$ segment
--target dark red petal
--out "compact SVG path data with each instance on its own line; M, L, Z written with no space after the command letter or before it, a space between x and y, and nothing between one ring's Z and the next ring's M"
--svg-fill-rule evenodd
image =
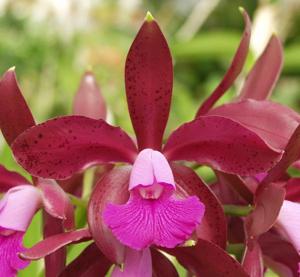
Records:
M281 71L283 62L283 51L281 42L276 35L272 35L264 51L251 70L248 75L239 96L240 99L250 98L258 100L262 100L266 99L270 96L275 85L277 81Z
M285 181L282 182L272 183L278 180L283 176L290 165L299 158L300 148L300 126L298 126L289 141L281 160L269 172L260 184L255 194L255 209L246 219L245 223L248 236L250 238L256 237L267 231L273 226L281 208L285 195Z
M42 193L43 204L45 209L50 215L59 219L63 220L65 229L69 230L74 228L74 210L73 206L68 197L62 188L53 180L39 179L39 183L38 187L41 189Z
M129 197L128 187L131 167L118 167L113 169L102 177L97 184L91 196L88 208L88 222L91 233L95 242L103 254L113 262L120 265L124 260L124 247L113 235L109 228L105 224L102 217L102 214L108 203L121 204L126 203Z
M159 251L153 248L151 248L152 263L153 269L153 277L159 277L163 276L170 277L179 277L178 273L172 262L163 254Z
M23 259L30 260L36 260L44 257L54 252L67 245L84 241L92 239L90 233L88 229L80 229L78 230L72 231L51 236L37 243L37 244L30 248L20 253L20 255Z
M255 197L255 208L251 214L245 219L245 225L247 234L249 239L253 239L257 237L263 233L268 231L274 224L278 216L285 197L285 190L280 183L271 183L263 189L259 190Z
M294 248L292 244L285 240L279 235L270 231L260 236L259 241L263 254L275 262L282 264L290 269L292 274L291 276L298 276L298 265L300 262L300 256L296 249Z
M263 277L264 275L264 269L262 253L259 244L255 242L252 248L246 247L242 263L244 270L248 273L250 277Z
M183 266L193 274L197 276L205 276L222 277L226 276L235 277L249 277L240 264L222 249L214 244L205 240L199 239L197 245L192 247L179 247L172 249L168 249L165 251L175 256L181 265Z
M248 187L245 181L240 177L236 175L226 173L217 171L216 174L220 183L225 186L232 188L235 192L237 192L239 196L243 198L247 203L252 203L253 201L253 194L249 188ZM233 204L235 203L230 203Z
M256 193L260 193L258 191L263 189L269 184L276 181L281 180L284 176L288 167L292 165L299 157L300 151L300 125L298 125L298 126L292 135L285 149L285 151L283 155L281 160L273 167L262 181L260 184L258 189Z
M18 162L29 172L33 175L53 179L65 179L71 176L75 173L93 164L112 161L133 162L137 152L134 144L130 137L123 131L119 128L111 126L102 120L91 119L81 116L66 116L47 121L41 124L27 130L18 137L12 146L14 154Z
M80 255L71 263L69 264L59 276L60 277L94 277L105 276L112 264L100 251L98 247L93 243L84 249Z
M10 188L21 185L30 184L30 182L18 173L16 172L7 170L4 166L0 165L0 193L3 193L9 190Z
M105 101L101 95L101 91L98 85L94 75L92 72L86 72L82 77L78 90L74 98L73 107L73 115L82 115L90 118L99 119L104 119L105 121L106 115L106 106Z
M9 145L15 140L15 138L25 130L35 124L33 117L29 108L26 103L24 98L20 90L16 79L15 70L10 68L3 76L0 82L0 128L6 140Z
M74 174L71 178L63 180L61 180L58 182L61 187L62 187L64 191L72 194L78 197L81 197L82 193L83 182L84 174L80 173L78 174Z
M45 276L57 276L65 267L67 254L66 249L66 247L62 247L56 251L45 257ZM62 220L55 218L51 216L45 212L43 212L43 222L44 224L43 229L43 233L44 239L54 236L58 234L62 234L64 231Z
M161 150L162 139L169 114L171 98L172 94L173 76L172 58L166 41L156 21L149 18L149 20L145 20L134 41L129 51L126 62L125 76L127 100L131 119L137 138L139 149L149 148Z
M291 136L298 125L300 120L300 116L295 112L289 108L276 103L268 101L259 101L251 99L247 99L239 102L223 105L214 109L209 112L209 115L215 115L225 117L233 120L243 125L258 135L267 143L273 147L279 149L284 149L286 146Z
M205 114L210 110L220 97L222 97L226 91L230 88L242 70L248 53L251 33L251 23L247 13L243 8L242 13L244 18L245 26L243 34L239 45L230 66L222 80L217 87L209 97L204 102L200 107L195 117Z
M244 175L254 175L258 173L264 172L271 168L281 157L281 153L265 143L258 135L238 123L226 118L218 116L202 116L193 121L182 125L171 134L163 150L166 157L171 161L178 160L182 160L195 161L201 164L207 164L215 169L229 173Z
M244 222L242 217L229 217L228 220L228 243L232 244L239 243L244 243L245 241Z
M189 195L196 195L205 206L205 213L202 221L196 231L198 237L212 242L218 245L223 248L226 248L227 232L226 220L223 209L220 203L212 192L193 170L187 167L179 165L173 164L172 168L175 179L179 192L182 190Z
M300 178L292 178L287 182L286 187L286 195L285 199L291 201L296 202L300 202Z

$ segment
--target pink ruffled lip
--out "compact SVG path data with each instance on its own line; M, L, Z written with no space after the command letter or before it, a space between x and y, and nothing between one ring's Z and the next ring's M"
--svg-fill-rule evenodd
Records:
M13 232L4 228L0 227L0 246L1 250L0 263L0 268L1 276L12 277L16 276L18 270L24 269L30 262L22 260L18 257L18 253L25 249L22 244L22 240L23 238L24 232L15 231Z
M183 243L190 237L202 219L205 209L204 204L195 196L188 197L185 199L179 199L174 196L175 184L171 169L166 159L160 152L147 149L141 152L137 158L132 170L129 187L130 193L130 197L127 203L123 205L108 204L103 214L104 221L118 239L125 245L137 250L141 250L153 245L171 248Z

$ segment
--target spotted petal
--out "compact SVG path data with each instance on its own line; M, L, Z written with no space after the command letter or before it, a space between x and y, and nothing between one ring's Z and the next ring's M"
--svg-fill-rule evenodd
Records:
M129 111L131 119L137 138L139 149L150 148L160 150L162 142L163 133L168 119L172 94L173 76L172 60L167 43L156 21L149 15L143 24L136 37L129 51L126 62L125 73L126 92Z
M27 130L18 137L14 143L12 148L15 156L20 164L33 175L45 178L56 179L65 179L89 166L94 164L113 161L132 162L136 154L136 149L134 144L130 137L123 131L119 128L111 126L104 121L92 119L81 116L67 116L65 117L57 118L31 128Z
M195 161L202 164L207 164L216 169L228 173L232 173L242 175L254 175L258 173L267 171L281 158L282 152L276 150L262 140L257 134L238 123L230 119L219 116L201 116L194 120L182 125L171 134L164 147L163 152L169 161L176 160L182 160Z
M8 144L11 145L15 138L25 130L35 124L33 117L29 108L23 96L19 87L16 79L15 70L12 68L7 71L3 76L0 82L0 128Z

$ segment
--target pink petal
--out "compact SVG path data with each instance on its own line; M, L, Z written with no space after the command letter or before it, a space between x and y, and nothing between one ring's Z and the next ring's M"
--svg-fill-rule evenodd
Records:
M143 184L144 186L148 185L152 185L154 182L154 176L152 158L152 154L153 150L149 149L145 149L139 153L134 163L130 177L129 186L129 190L133 189L135 186Z
M120 264L124 262L124 254L125 248L113 235L110 229L106 225L102 216L100 216L106 208L108 203L112 203L119 204L126 203L129 197L128 186L131 169L132 168L123 166L121 167L117 167L106 173L97 183L89 201L88 212L88 222L91 233L96 244L104 255L113 262L117 264Z
M191 122L184 124L172 133L167 141L163 151L168 160L182 160L195 161L201 164L207 164L215 169L229 173L244 175L254 175L258 173L268 171L281 157L282 153L274 149L263 141L258 135L238 123L226 118L218 116L202 116Z
M150 148L160 150L162 142L163 135L169 114L172 91L173 79L173 73L172 60L167 43L158 25L154 19L145 21L138 33L129 51L126 62L125 73L126 92L129 111L131 119L137 138L139 149Z
M235 277L250 277L243 269L240 263L233 258L225 251L216 245L210 242L200 239L199 239L196 246L188 247L179 247L172 249L165 249L165 251L172 255L174 255L181 265L185 267L190 273L196 276L211 277L222 277L226 276Z
M115 266L111 276L114 277L141 277L139 276L148 277L152 277L152 266L151 253L149 248L139 251L128 248L126 248L126 253L123 272L121 271L119 267Z
M220 97L224 95L224 94L232 85L242 70L248 53L251 33L251 23L248 15L246 11L242 8L242 14L244 18L245 26L244 32L242 36L241 40L230 66L222 80L217 87L212 93L204 102L200 107L195 117L205 114L210 110Z
M222 205L211 190L197 174L191 169L187 167L173 163L172 168L177 186L177 193L179 194L183 191L185 197L188 195L194 195L198 197L200 201L204 204L205 208L205 213L200 225L197 227L196 232L198 238L204 239L218 245L219 246L224 249L226 248L227 238L227 222Z
M1 251L0 262L0 268L1 276L12 277L16 276L18 270L24 269L25 267L29 265L28 261L21 260L17 254L25 249L22 244L22 240L23 238L24 232L20 232L16 231L9 235L0 235L0 247ZM5 232L4 228L0 227L0 232Z
M23 259L32 260L36 260L44 257L53 253L64 246L69 244L76 243L89 240L92 238L88 229L80 229L78 230L72 231L51 236L37 243L37 244L30 248L23 251L20 255Z
M300 227L300 204L285 200L280 210L279 215L276 222L276 227L278 231L292 243L299 253L300 251L300 231L299 233Z
M163 154L157 151L150 149L145 149L140 152L135 161L133 166L129 184L129 190L131 190L137 186L141 185L146 186L152 186L155 182L160 183L171 184L175 189L175 185L173 176L172 171L166 159Z
M293 133L299 124L300 116L295 112L289 108L273 102L267 101L259 101L251 99L247 99L239 102L223 105L214 109L209 112L209 115L215 115L228 118L241 124L258 135L268 144L277 149L284 149Z
M44 207L47 212L52 216L63 220L65 228L69 230L74 228L74 209L72 204L69 198L62 188L53 180L39 179L39 183L38 187L41 189L43 202Z
M13 145L13 151L16 158L21 165L29 172L33 175L45 178L56 179L65 179L89 166L99 163L115 161L132 162L136 155L136 149L134 144L130 137L123 131L119 128L113 127L109 125L104 121L91 119L81 116L67 116L54 119L27 130L17 138Z
M92 72L86 72L82 77L78 90L74 98L73 107L73 115L82 115L90 118L99 119L104 119L105 121L106 115L106 106L105 101L102 96L101 91L98 85L94 75Z
M283 62L283 51L281 42L276 35L272 35L264 51L251 70L247 77L239 96L240 99L250 98L258 100L262 100L266 99L270 96L275 85L277 81L281 71Z
M0 165L0 193L5 192L11 188L22 185L29 184L29 181L19 174L19 173L12 171L7 170L4 166Z
M41 206L42 199L40 191L37 188L30 185L24 185L10 189L0 201L0 225L1 227L17 231L21 231L25 232L29 225L33 217L36 212Z
M14 68L11 68L4 74L0 82L0 128L6 140L9 145L13 142L18 135L28 128L35 125L34 119L28 106L21 92L17 82Z
M171 248L176 246L184 242L189 238L203 217L205 208L203 204L195 196L180 200L169 196L169 192L165 192L159 199L144 199L140 196L138 188L131 192L131 196L128 202L123 205L108 204L106 209L103 213L103 217L106 224L112 231L115 236L124 244L134 249L138 250L146 248L153 244L160 246Z

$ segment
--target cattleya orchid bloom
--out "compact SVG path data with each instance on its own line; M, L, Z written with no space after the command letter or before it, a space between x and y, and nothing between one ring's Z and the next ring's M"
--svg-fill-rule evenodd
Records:
M65 179L91 165L108 162L125 162L133 165L132 171L119 167L111 171L99 181L92 195L89 206L89 226L96 243L104 254L116 263L123 263L123 244L136 249L147 249L151 245L159 245L171 248L183 243L196 230L197 236L218 244L221 248L225 247L226 235L223 212L215 198L203 183L190 169L172 162L186 160L206 164L220 171L243 175L254 175L268 170L281 158L282 152L269 145L253 131L230 119L215 115L206 115L184 124L172 133L162 148L162 140L169 113L173 79L172 61L167 43L156 22L149 13L131 47L127 58L125 71L126 91L130 115L137 138L138 151L132 139L122 129L111 126L102 120L96 120L81 116L69 116L57 118L35 126L25 131L14 141L12 148L17 161L34 176L56 179ZM242 11L248 31L249 19L245 11ZM116 216L119 211L123 214L122 221L117 222ZM107 228L121 241L114 241ZM199 224L204 213L204 204L206 210L203 219L203 228ZM133 230L132 226L140 225L144 227ZM201 188L201 194L197 190L196 182ZM220 227L214 229L214 223ZM128 186L130 195L128 200ZM204 203L203 205L196 196Z
M182 200L178 199L174 196L175 187L175 183L171 168L163 155L159 151L155 151L151 149L145 149L141 151L136 159L132 169L129 183L130 197L126 205L119 205L109 204L103 214L105 223L110 227L117 238L124 244L134 249L141 250L154 244L158 246L172 248L182 243L190 237L192 233L200 222L204 214L204 206L195 195Z
M281 67L280 46L276 37L271 38L268 49L252 70L238 101L212 109L215 103L232 84L240 72L247 56L250 36L250 23L247 13L242 10L245 22L245 31L231 65L220 84L208 99L201 105L195 120L184 124L171 133L163 146L162 140L169 113L172 91L172 62L167 43L155 20L149 13L131 47L126 61L125 76L127 100L130 114L137 139L137 143L123 131L106 123L100 114L92 119L88 112L101 105L99 97L84 103L95 104L93 109L73 109L76 116L60 117L35 126L30 111L21 95L11 69L6 73L0 83L0 127L20 164L34 176L55 179L66 179L90 166L103 163L124 162L131 166L117 166L102 176L95 187L88 205L88 218L89 230L83 229L50 236L33 247L21 253L22 258L31 260L53 255L59 256L58 250L70 243L90 239L94 240L75 261L66 267L62 264L55 272L69 274L96 272L105 275L113 263L120 265L124 262L123 271L118 266L113 269L113 276L151 276L152 272L160 276L178 276L173 264L154 246L164 246L163 251L175 256L181 264L193 274L203 276L227 275L229 271L234 276L248 276L254 261L261 267L261 247L264 252L266 248L255 242L252 248L247 247L243 267L225 252L227 237L226 219L221 205L212 192L193 170L175 161L191 161L211 166L222 180L233 184L245 199L252 204L254 191L245 186L244 177L267 172L280 160L290 135L297 125L298 115L279 105L265 100L277 78ZM86 101L83 90L90 86L95 87L88 74L81 80L89 82L83 84L76 97L75 104ZM181 247L185 240L192 236L198 241L195 246ZM257 208L261 202L270 203L263 194L255 199ZM271 59L274 63L267 74L260 74ZM284 130L284 138L279 139L282 131L275 128L278 123ZM259 118L253 126L253 113ZM189 206L194 211L186 213ZM242 109L245 116L239 116ZM273 215L272 224L277 219ZM276 125L272 119L276 116ZM263 82L258 78L264 76Z
M72 228L73 222L72 216L73 210L71 205L68 201L62 190L55 184L45 180L41 180L38 187L31 185L27 180L17 173L9 171L4 167L0 165L0 185L1 191L7 191L0 201L0 246L2 254L0 258L0 270L2 275L6 277L15 276L18 270L25 268L30 263L19 258L18 254L26 249L22 245L23 237L35 213L42 207L52 216L58 218L63 218L66 222L67 227Z

